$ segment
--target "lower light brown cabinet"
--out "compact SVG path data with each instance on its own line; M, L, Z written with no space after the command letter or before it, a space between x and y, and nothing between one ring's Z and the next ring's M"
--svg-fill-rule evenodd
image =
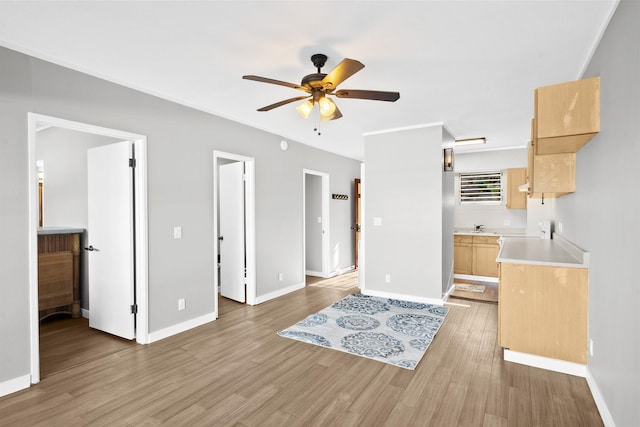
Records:
M454 274L462 274L471 275L473 271L472 269L473 261L473 253L472 242L473 236L461 235L454 235Z
M482 236L460 235L454 235L454 274L461 274L494 277L498 277L498 265L496 258L499 252L498 236Z
M500 268L499 291L499 323L498 340L502 347L514 351L582 364L587 364L588 269L529 264L502 263Z

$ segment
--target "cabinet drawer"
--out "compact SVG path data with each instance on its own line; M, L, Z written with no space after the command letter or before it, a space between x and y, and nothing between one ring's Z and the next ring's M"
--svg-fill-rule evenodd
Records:
M472 243L473 239L473 236L465 235L454 235L454 243Z
M493 244L498 245L498 241L499 237L497 236L471 236L473 239L473 243L476 244Z

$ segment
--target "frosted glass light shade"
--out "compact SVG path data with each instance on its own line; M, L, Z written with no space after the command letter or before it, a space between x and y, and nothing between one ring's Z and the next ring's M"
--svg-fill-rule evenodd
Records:
M324 97L323 97L317 102L319 103L320 111L321 116L327 117L333 115L336 109L336 105L335 104L331 99Z
M296 109L300 115L306 119L308 117L314 106L313 102L310 100L306 100L306 101L299 105Z

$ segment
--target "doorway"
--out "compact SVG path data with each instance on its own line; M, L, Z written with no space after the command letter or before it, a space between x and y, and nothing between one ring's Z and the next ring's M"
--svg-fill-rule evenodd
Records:
M329 198L329 174L313 170L303 169L303 274L306 284L315 277L329 278L330 274L329 258L330 237L329 233L330 227Z
M217 267L214 276L215 309L214 307L215 319L219 314L218 298L222 285L223 291L222 295L238 301L243 298L248 305L255 305L257 301L256 275L255 206L255 158L218 151L213 151L213 199L214 259ZM234 283L234 289L228 289L231 283L224 284L223 279ZM238 204L235 208L225 205ZM225 216L230 218L225 224ZM225 233L221 233L221 226Z
M148 343L148 312L147 297L148 293L147 220L146 136L91 125L33 113L28 114L28 152L30 185L29 186L29 220L31 225L29 229L30 307L31 384L40 382L40 360L38 292L38 229L40 213L38 199L40 194L39 189L36 145L38 130L48 127L53 127L113 138L120 141L130 141L136 164L131 178L135 181L135 193L132 204L135 213L132 221L133 235L134 273L133 281L135 289L137 309L135 334L136 342L143 344Z

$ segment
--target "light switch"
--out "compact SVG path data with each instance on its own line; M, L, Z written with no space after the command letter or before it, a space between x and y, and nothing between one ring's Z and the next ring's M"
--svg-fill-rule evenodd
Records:
M317 221L318 223L322 223L322 218L321 217L317 217Z
M181 226L177 226L173 228L174 239L181 239L182 237L182 228Z
M373 220L373 225L376 226L381 226L382 224L382 218L380 217L374 217Z

